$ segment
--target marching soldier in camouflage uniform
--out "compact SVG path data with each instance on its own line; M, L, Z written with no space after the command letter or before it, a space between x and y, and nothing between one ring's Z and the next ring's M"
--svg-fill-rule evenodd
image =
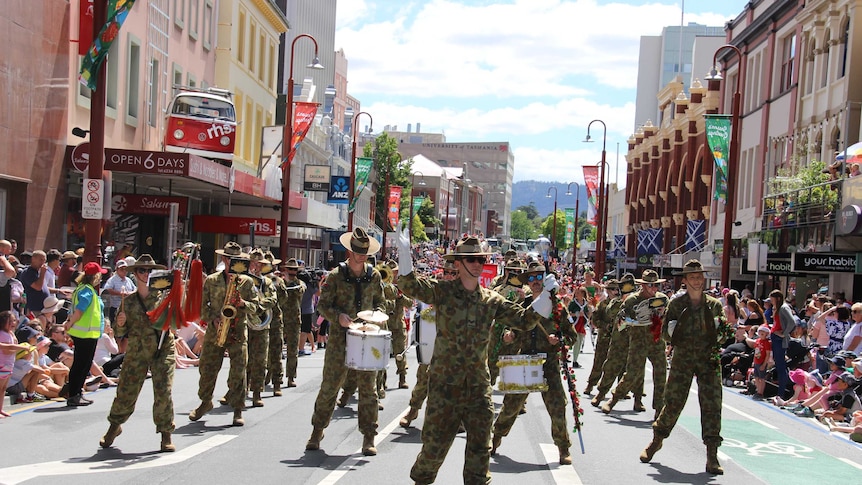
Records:
M284 327L284 340L286 344L286 372L288 380L287 387L296 387L296 383L300 332L301 326L301 318L300 303L307 288L305 283L299 280L297 276L300 266L295 258L289 258L281 267L284 277L283 293L279 297L279 306L282 312ZM281 350L279 347L279 362Z
M412 392L409 403L410 407L407 414L399 421L401 426L407 428L413 420L417 419L419 411L427 396L428 390L428 371L430 364L424 364L420 363L417 372L417 383ZM436 320L436 311L434 307L423 302L418 302L417 313L417 332L420 321L426 321L433 324ZM458 271L451 260L444 261L443 272L441 279L443 281L450 281L455 280L458 276Z
M109 429L99 442L103 449L111 446L116 437L122 433L121 425L127 421L133 412L148 371L152 374L154 401L152 414L157 430L161 435L161 451L172 452L176 450L171 440L171 435L175 428L172 395L172 387L175 365L175 355L174 336L167 331L159 349L161 331L155 329L146 312L154 310L161 295L160 291L150 291L148 284L148 276L153 269L166 269L161 265L157 265L149 254L143 254L133 265L128 267L137 284L137 291L133 294L125 297L124 310L117 315L117 320L128 329L128 345L123 364L123 373L108 417Z
M522 305L530 303L532 294L530 288L526 285L513 283L513 279L527 270L526 264L514 257L507 261L504 271L505 279L500 280L496 286L489 286L492 290L498 293L508 300ZM500 371L497 365L499 355L512 355L518 352L517 346L513 344L506 344L502 340L501 328L492 324L491 331L488 364L492 386L496 381Z
M597 385L602 375L602 368L604 363L607 358L616 315L611 313L610 304L614 299L618 299L619 291L619 281L612 279L606 282L605 286L608 296L599 303L592 317L593 332L597 333L594 355L593 365L587 381L587 385L583 394L591 394L593 387ZM618 305L616 309L618 314Z
M687 401L693 376L697 378L698 395L701 411L702 438L707 450L706 472L712 474L723 474L723 469L718 461L717 452L722 440L721 429L722 393L719 345L733 335L733 330L727 323L720 301L704 293L705 280L703 266L698 260L692 259L685 264L683 270L677 275L682 275L686 286L686 293L670 301L665 314L662 330L665 337L674 348L663 408L653 426L653 439L639 457L643 463L649 462L673 429Z
M405 309L413 307L413 300L406 297L394 284L384 282L384 296L387 301L387 312L390 316L388 323L388 330L392 332L392 350L396 358L397 373L399 377L398 388L407 390L408 386L406 381L407 367L407 361L404 355L407 344L406 328L404 317ZM398 276L399 265L393 260L388 260L386 263L392 271L394 281ZM385 371L382 371L383 376L385 384Z
M258 289L259 293L259 307L257 317L249 328L248 337L248 353L247 380L249 388L252 392L252 406L257 407L263 407L264 405L261 395L264 389L264 379L266 371L266 362L269 350L269 327L274 316L272 312L277 303L277 296L276 289L269 278L263 276L261 270L267 262L261 248L255 248L250 254L249 273ZM270 317L270 323L266 325L265 318Z
M638 392L638 388L643 385L646 359L650 360L653 372L653 384L654 388L652 406L657 416L663 404L667 373L667 361L665 353L665 343L660 334L661 321L660 316L666 307L668 297L657 290L663 281L655 271L647 269L643 273L642 278L634 281L640 285L640 289L624 301L620 314L622 322L630 322L629 328L624 331L629 333L630 344L625 373L614 391L610 400L602 405L602 411L607 414L630 390L635 392L634 410L640 412L645 410L642 401L642 393Z
M620 330L619 312L622 307L624 301L635 292L637 288L633 274L625 273L619 281L620 296L609 303L608 312L613 322L612 326L611 339L607 357L602 367L602 375L597 386L597 395L590 401L594 407L599 407L612 386L617 379L622 377L625 371L630 345L630 335L627 328ZM635 386L638 390L635 394L642 395L643 381Z
M569 449L571 445L565 411L568 399L561 380L560 363L557 352L561 336L568 346L572 344L576 337L571 317L565 307L554 296L553 300L558 306L557 311L552 313L551 318L543 321L534 329L527 332L519 332L516 337L511 331L506 331L503 338L509 341L517 340L521 355L532 355L544 352L547 356L543 368L544 378L549 388L541 394L551 420L551 430L553 439L559 451L561 465L570 465L572 461ZM508 435L528 397L527 393L510 393L505 395L502 407L494 425L491 455L495 454L501 443L503 437ZM518 282L526 281L533 294L539 294L549 286L554 292L553 283L544 282L545 267L540 265L517 277ZM548 275L549 280L554 276Z
M332 323L328 344L326 349L321 386L316 399L312 419L313 431L306 445L306 450L318 450L324 434L323 430L329 425L334 409L338 390L342 387L347 371L345 363L347 330L360 311L377 310L382 312L384 301L380 273L365 261L380 249L380 244L361 228L355 228L353 232L343 234L339 240L348 251L348 259L330 272L322 285L318 309L319 313ZM376 456L377 450L373 443L377 426L378 408L375 371L357 371L359 394L358 416L360 430L364 436L362 451L365 456Z
M283 299L286 295L286 290L283 279L275 275L273 271L282 261L275 258L271 251L265 251L264 256L266 261L261 270L261 274L268 279L270 283L275 290L277 302L272 308L273 314L269 329L269 342L267 356L267 372L264 380L265 384L272 382L273 396L277 397L282 395L281 387L284 371L281 356L284 343L284 327L281 307Z
M488 287L493 289L507 282L510 276L509 272L509 268L514 260L517 260L517 251L510 249L504 253L503 271L501 274L496 276L491 282Z
M218 374L221 368L225 351L229 352L230 362L228 381L227 403L234 408L233 426L244 426L242 411L245 403L246 369L248 358L247 335L248 320L257 318L259 307L259 292L250 276L243 274L230 273L232 259L246 260L246 264L249 257L236 242L228 242L222 250L216 250L225 265L225 269L209 275L204 282L201 313L201 319L208 323L201 353L199 367L200 375L198 396L201 400L200 405L189 413L190 421L196 421L213 408L212 397ZM236 308L236 316L229 322L224 321L222 310L228 304ZM218 344L218 332L221 325L230 325L224 346ZM232 295L226 295L231 280L235 288Z
M499 324L526 331L551 314L550 294L543 292L527 310L478 284L488 253L483 251L477 237L464 237L445 258L454 260L455 267L459 269L459 280L439 281L415 275L413 268L408 228L403 228L398 237L399 266L402 274L396 284L409 296L435 306L437 330L434 361L429 370L429 387L428 402L422 434L423 445L409 476L418 484L433 483L457 433L459 423L463 422L467 431L463 480L466 485L489 484L490 432L494 414L487 360L491 322L496 319Z

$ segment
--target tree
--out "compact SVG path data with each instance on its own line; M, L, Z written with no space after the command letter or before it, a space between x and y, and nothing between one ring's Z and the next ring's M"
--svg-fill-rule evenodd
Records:
M543 222L541 226L542 233L548 235L546 236L554 242L556 249L561 250L566 249L568 246L565 240L566 220L564 211L558 209L555 215L556 217L556 233L553 239L550 234L554 233L554 215L549 215Z
M536 237L538 233L537 227L532 220L528 218L527 213L523 210L519 209L513 212L512 211L511 224L511 236L516 239L532 239Z
M403 188L402 194L407 194L406 198L402 195L399 211L399 215L407 214L409 219L409 206L411 189L412 159L404 160L402 156L397 150L397 141L384 132L375 139L373 143L367 143L363 149L363 157L374 157L374 169L376 173L376 190L374 198L374 223L386 232L393 230L388 223L388 215L389 193L386 189L386 178L389 174L389 186L399 186Z
M528 219L533 220L537 219L539 216L538 210L535 206L534 202L531 201L529 205L521 206L516 209L516 211L523 211Z

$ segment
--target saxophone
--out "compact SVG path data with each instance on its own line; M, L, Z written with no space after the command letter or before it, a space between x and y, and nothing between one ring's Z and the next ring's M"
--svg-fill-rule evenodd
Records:
M233 304L237 296L237 281L238 276L234 274L228 274L228 283L225 298L221 312L221 320L217 336L217 344L222 348L226 343L227 337L229 329L237 315L237 309Z

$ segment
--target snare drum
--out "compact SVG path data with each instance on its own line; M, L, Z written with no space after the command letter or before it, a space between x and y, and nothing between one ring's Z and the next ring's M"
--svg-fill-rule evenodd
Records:
M500 370L499 375L498 391L507 394L520 394L532 392L541 392L546 391L548 387L544 379L543 366L548 354L541 353L530 355L501 355L497 364Z
M420 364L430 364L433 356L437 328L436 327L436 309L428 307L421 312L418 324L416 327L417 353L418 360Z
M345 364L350 369L364 371L376 371L388 368L391 349L391 331L376 329L370 330L363 330L359 328L348 328L346 339L346 355Z

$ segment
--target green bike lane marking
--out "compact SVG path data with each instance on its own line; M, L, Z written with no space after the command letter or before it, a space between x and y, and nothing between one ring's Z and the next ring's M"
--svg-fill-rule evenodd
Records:
M829 481L833 483L858 483L862 466L834 457L780 432L748 419L728 419L726 409L722 421L722 436L724 440L719 450L740 466L767 483L778 484L798 483L802 480L822 478L824 470L828 470ZM679 424L696 436L702 436L699 416L683 416L679 417Z

